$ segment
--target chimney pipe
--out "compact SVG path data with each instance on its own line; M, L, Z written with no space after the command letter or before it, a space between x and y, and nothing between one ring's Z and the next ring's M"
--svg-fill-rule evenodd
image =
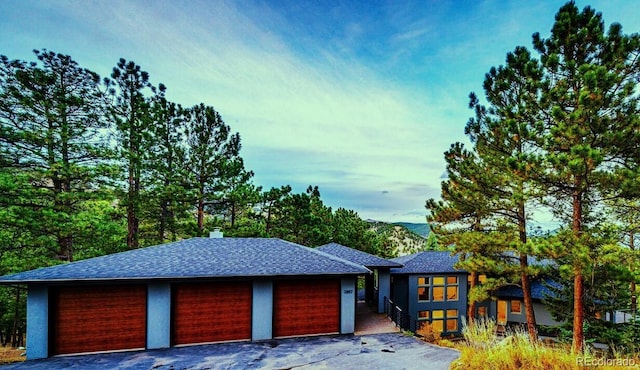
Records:
M214 231L210 232L209 238L223 238L223 233L219 227L214 228Z

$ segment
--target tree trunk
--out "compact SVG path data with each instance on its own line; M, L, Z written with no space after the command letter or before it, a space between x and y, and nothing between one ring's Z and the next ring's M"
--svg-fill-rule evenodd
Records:
M197 214L197 224L200 236L202 236L204 231L204 200L202 199L198 199Z
M525 313L529 337L532 343L537 342L537 331L535 314L531 292L531 287L528 269L528 258L527 254L521 252L519 256L521 282L521 286L523 293L523 298L525 309ZM523 247L527 242L525 203L521 202L518 208L518 216L519 238ZM522 192L522 183L520 189Z
M20 341L18 331L18 316L20 304L20 288L15 288L16 294L14 309L13 317L12 330L11 334L12 338L11 342L13 347L18 347Z
M161 211L158 234L159 242L160 243L164 243L167 225L168 215L169 214L168 209L168 205L166 200L162 199L161 202Z
M527 328L529 335L530 340L534 343L537 341L537 333L535 313L532 300L530 280L529 276L527 272L528 264L528 259L526 254L520 254L521 282L523 294L525 310L526 319L527 323Z
M573 317L573 332L572 353L582 353L584 350L584 304L583 300L584 288L583 270L579 261L574 261L573 271L574 275L574 300L573 304L574 308ZM572 230L577 239L581 235L582 216L582 193L580 187L583 181L579 176L575 181L576 188L573 195Z
M475 300L469 302L467 316L468 324L471 325L475 320L475 318L477 303ZM473 270L470 274L470 282L469 291L470 291L478 285L478 273L474 271Z
M633 314L635 314L637 307L636 285L635 281L632 279L630 283L631 303L630 307ZM629 246L631 251L635 251L634 234L635 230L630 231L630 241Z

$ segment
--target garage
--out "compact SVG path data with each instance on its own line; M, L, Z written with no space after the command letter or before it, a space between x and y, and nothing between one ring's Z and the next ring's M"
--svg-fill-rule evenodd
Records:
M341 258L294 243L274 238L247 238L199 237L87 259L0 277L0 285L27 285L27 360L34 360L56 355L140 349L161 349L175 346L232 341L260 341L283 337L329 334L352 334L355 329L356 276L370 274L369 269Z
M293 280L275 281L274 286L274 312L273 325L274 337L283 337L301 335L335 333L340 331L340 279L320 279L304 280Z
M146 340L146 308L147 294L145 285L120 285L104 286L96 285L94 286L59 287L50 289L50 332L51 354L54 355L145 348Z
M252 327L251 313L252 309L252 285L250 281L244 282L216 282L175 284L172 288L172 322L171 327L172 345L179 345L237 340L250 340Z

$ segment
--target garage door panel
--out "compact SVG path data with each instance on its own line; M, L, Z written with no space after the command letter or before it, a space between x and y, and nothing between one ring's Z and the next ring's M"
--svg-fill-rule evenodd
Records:
M52 355L142 348L146 347L146 287L142 285L120 286L65 287L52 290L51 305Z
M173 298L172 327L172 340L175 345L251 339L252 286L251 282L235 282L233 283L208 283L180 284L174 285L172 294Z
M278 337L289 336L333 333L339 331L340 309L340 281L336 279L328 280L319 280L279 281L274 285L274 336Z

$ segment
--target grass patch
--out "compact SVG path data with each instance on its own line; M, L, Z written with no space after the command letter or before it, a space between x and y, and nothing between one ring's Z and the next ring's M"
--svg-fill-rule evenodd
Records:
M640 359L638 355L630 356L617 355L612 359L606 359L590 353L578 356L571 353L569 346L558 344L549 345L539 341L532 344L526 331L507 331L504 337L496 337L496 325L494 321L488 320L478 320L470 325L464 325L463 334L465 341L458 344L457 348L460 352L460 358L453 362L450 368L454 370L471 369L485 369L500 370L523 369L541 370L552 369L584 369L586 364L592 364L588 368L601 369L622 369L618 364L618 368L614 364L624 363L632 365L628 368L636 368L634 364L640 367Z
M18 349L10 347L4 347L0 346L0 364L5 364L25 361L25 355L24 357L25 349Z

